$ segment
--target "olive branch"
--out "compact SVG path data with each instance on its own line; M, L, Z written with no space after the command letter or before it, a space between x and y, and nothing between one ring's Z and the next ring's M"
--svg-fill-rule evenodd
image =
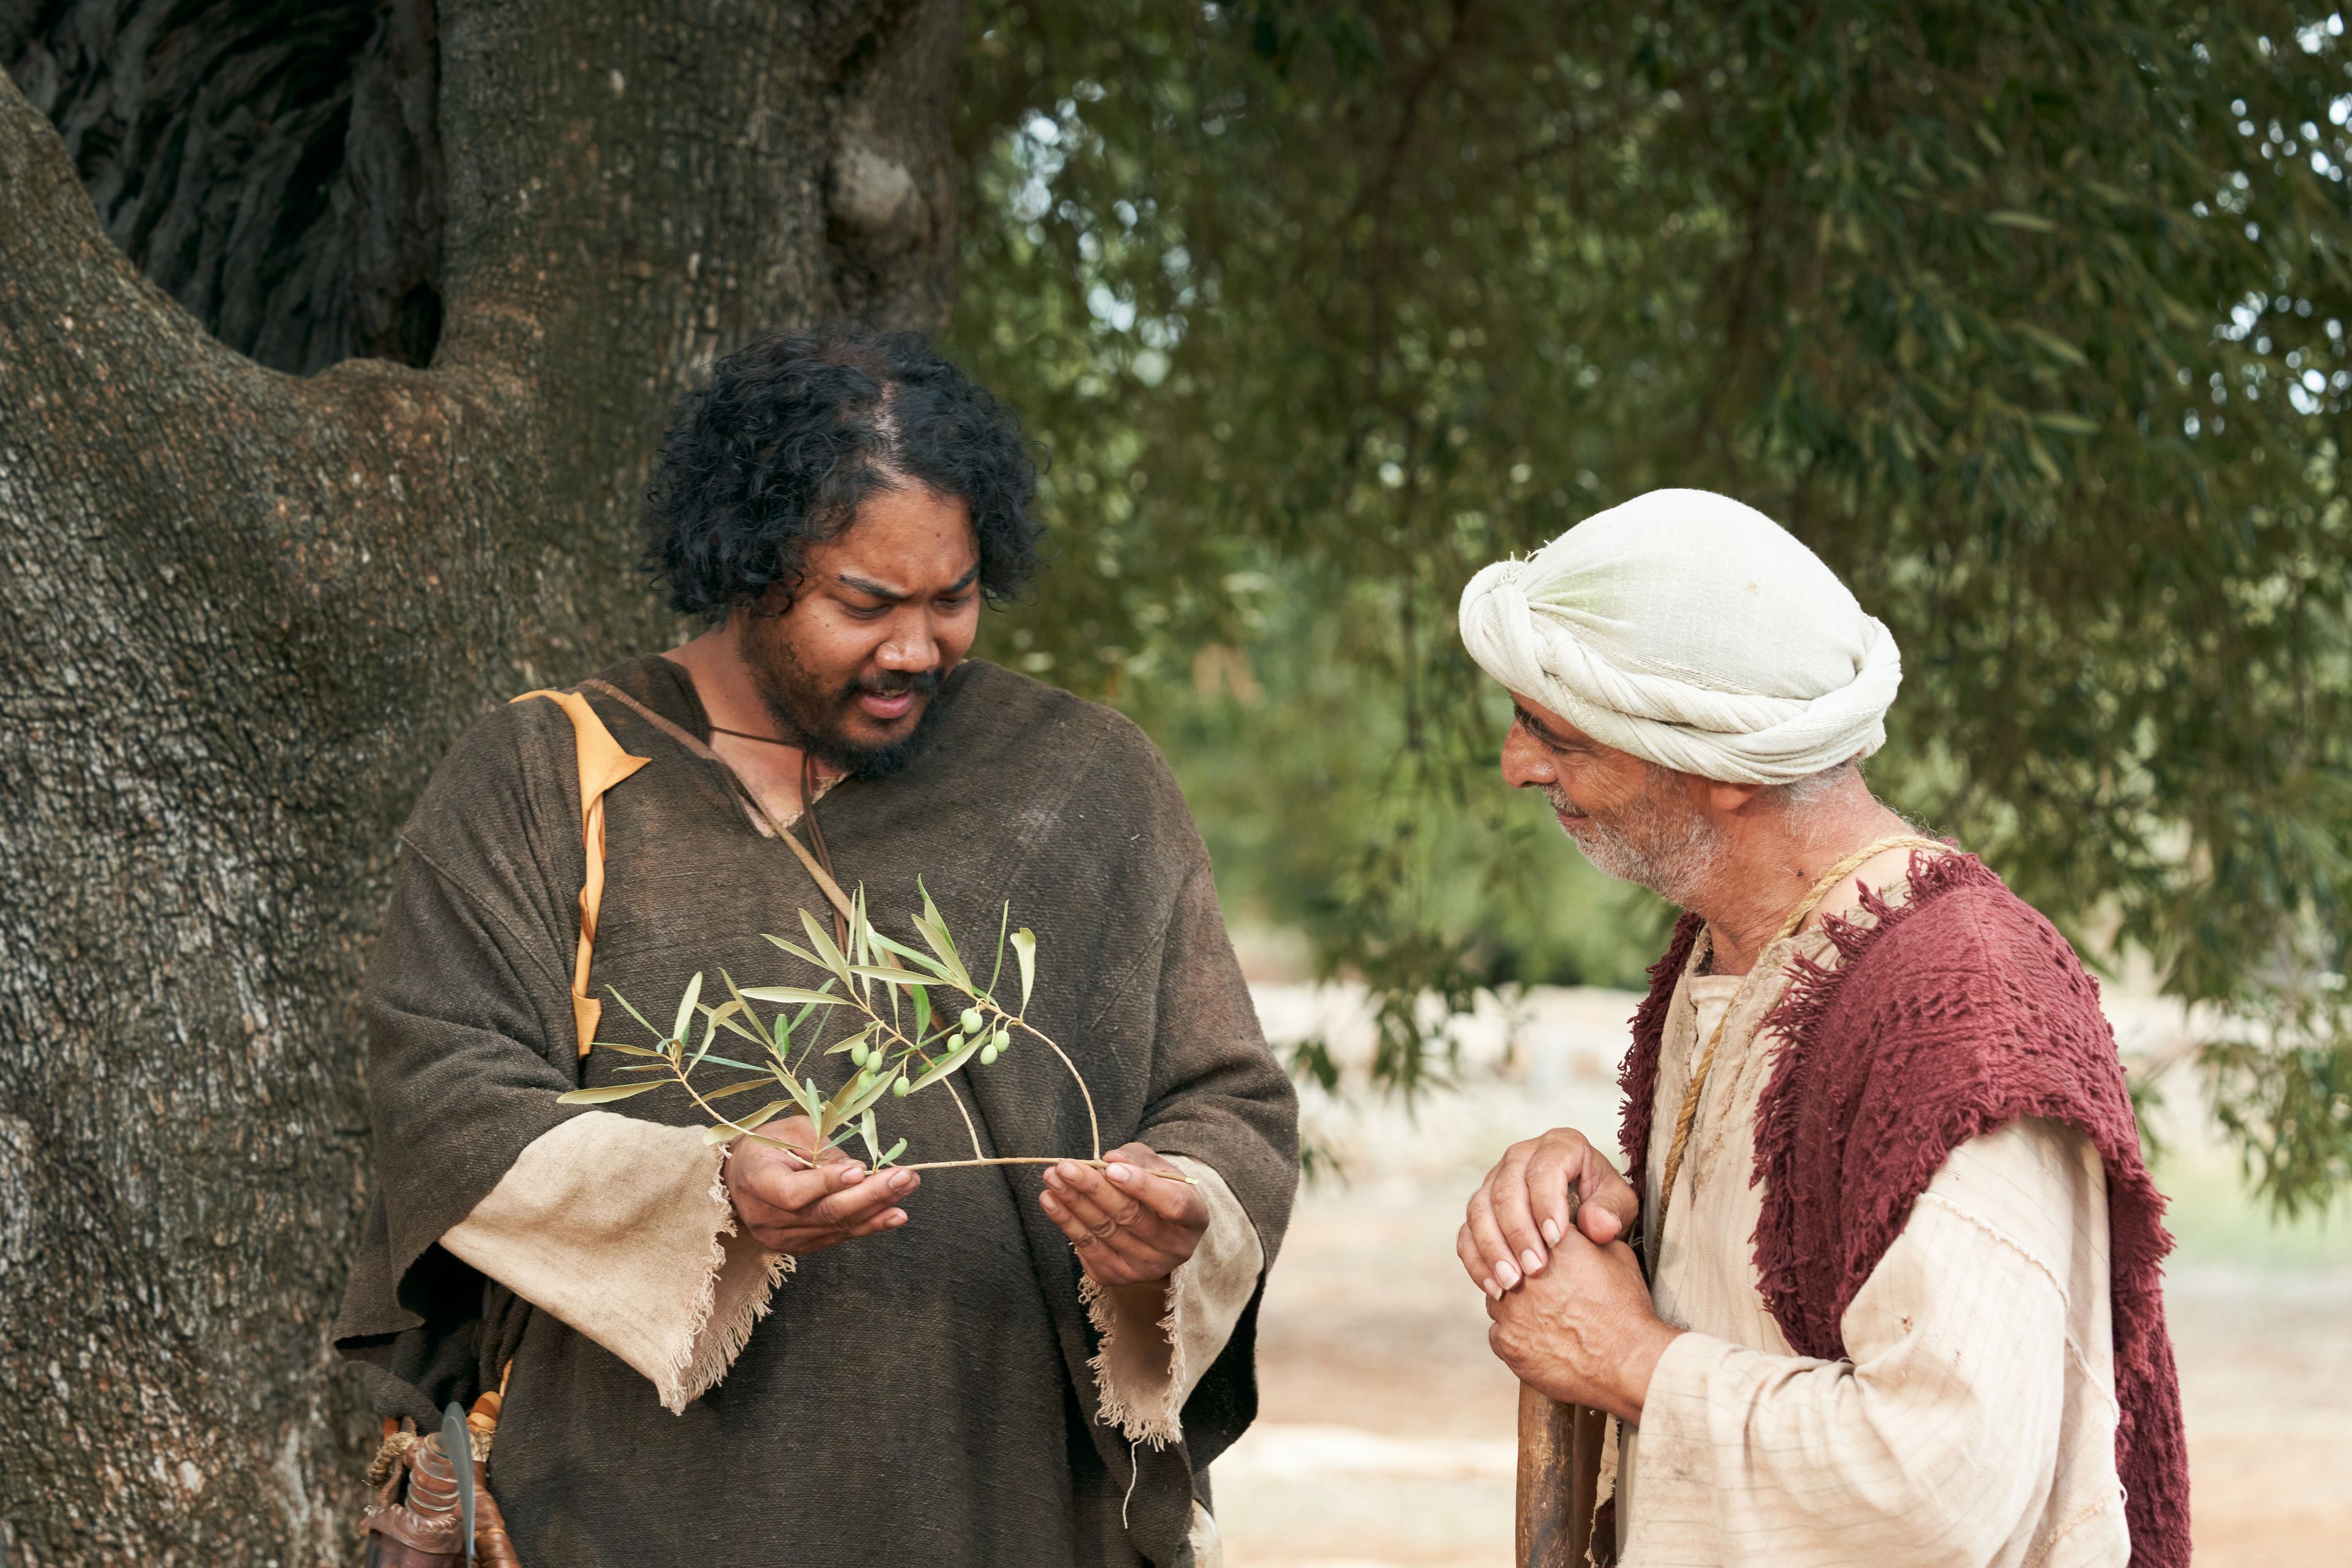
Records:
M719 973L730 998L714 1005L703 1004L704 972L688 981L667 1035L614 987L614 999L658 1042L654 1047L597 1040L591 1047L646 1059L619 1072L658 1075L645 1081L576 1089L559 1096L562 1104L607 1104L674 1085L684 1089L711 1120L703 1135L709 1144L746 1138L787 1151L812 1163L854 1137L861 1139L875 1168L891 1166L907 1146L903 1137L883 1149L875 1112L885 1099L901 1099L937 1085L948 1089L972 1141L973 1158L894 1166L914 1171L1059 1163L1067 1156L988 1156L952 1077L974 1063L990 1067L1024 1034L1052 1051L1072 1076L1087 1108L1092 1154L1082 1163L1103 1167L1099 1124L1090 1089L1067 1053L1025 1016L1035 980L1035 936L1030 929L1010 930L1010 903L1004 906L989 983L977 984L930 894L919 881L924 910L909 918L928 953L876 930L861 886L846 914L847 952L806 910L800 912L807 947L765 932L767 942L831 976L819 988L782 985L740 987L723 968ZM808 1069L835 1008L846 1008L864 1023L821 1054L848 1057L854 1072L828 1096ZM777 1117L796 1110L814 1127L814 1142L805 1147L757 1131ZM766 1089L782 1095L741 1117L730 1117L713 1102ZM766 1059L751 1061L713 1053L721 1030L755 1043ZM691 1076L706 1065L756 1074L706 1091ZM1009 947L1019 976L1019 1002L1010 1009L997 998ZM781 1006L763 1022L754 1002ZM698 1016L702 1023L698 1044L686 1044Z

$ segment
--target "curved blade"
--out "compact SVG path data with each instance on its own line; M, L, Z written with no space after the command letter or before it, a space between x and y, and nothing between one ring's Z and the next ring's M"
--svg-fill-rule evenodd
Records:
M446 1405L441 1435L443 1447L452 1462L459 1501L466 1561L470 1564L475 1559L476 1492L469 1434L461 1406L454 1401Z

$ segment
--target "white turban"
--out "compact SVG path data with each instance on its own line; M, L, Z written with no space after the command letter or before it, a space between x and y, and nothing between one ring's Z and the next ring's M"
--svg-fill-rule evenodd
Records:
M1900 685L1900 656L1892 636L1811 551L1759 511L1723 496L1696 489L1657 489L1588 519L1525 560L1506 560L1485 568L1465 587L1458 611L1461 634L1472 658L1500 684L1555 711L1596 741L1674 770L1723 782L1781 784L1875 751L1885 742L1884 717Z

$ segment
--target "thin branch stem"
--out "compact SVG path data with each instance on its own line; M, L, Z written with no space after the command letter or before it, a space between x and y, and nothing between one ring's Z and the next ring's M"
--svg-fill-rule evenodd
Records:
M1032 1164L1044 1165L1060 1164L1071 1159L1066 1156L1052 1157L1002 1157L890 1165L887 1169L920 1172L929 1170ZM1138 1165L1130 1167L1160 1178L1187 1184L1197 1184L1193 1179L1181 1173ZM1097 1169L1108 1169L1109 1163L1100 1159L1070 1162Z
M754 1129L745 1127L715 1110L708 1100L697 1090L677 1060L671 1060L670 1065L674 1079L683 1087L699 1106L719 1123L732 1130L740 1136L748 1137L793 1152L814 1165L819 1158L815 1152L760 1133Z
M950 1078L944 1078L940 1081L949 1090L964 1121L971 1140L975 1158L984 1161L987 1157L971 1116L956 1089Z
M1100 1163L1102 1153L1099 1130L1095 1105L1086 1081L1072 1060L1057 1043L1021 1017L1009 1017L1011 1023L1024 1029L1046 1045L1064 1063L1079 1089L1087 1108L1089 1121L1090 1138L1096 1162ZM1001 1016L1007 1016L1001 1008L991 1003Z

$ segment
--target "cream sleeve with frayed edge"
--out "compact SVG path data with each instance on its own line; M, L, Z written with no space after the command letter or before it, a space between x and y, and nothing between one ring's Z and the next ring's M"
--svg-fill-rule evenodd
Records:
M451 1253L599 1344L652 1381L665 1407L676 1413L722 1380L793 1260L765 1249L737 1226L723 1178L724 1150L705 1144L701 1131L593 1110L569 1120L531 1143L490 1194L441 1240ZM1091 1363L1098 1380L1101 1418L1132 1440L1161 1446L1181 1436L1181 1408L1224 1347L1256 1287L1265 1254L1248 1214L1212 1166L1178 1154L1170 1160L1197 1183L1211 1218L1196 1253L1172 1275L1164 1314L1156 1321L1127 1314L1088 1280L1083 1292L1102 1343Z
M610 1112L590 1111L566 1121L530 1143L489 1194L440 1239L448 1251L599 1344L654 1383L663 1406L676 1413L722 1380L793 1260L761 1247L735 1220L723 1176L726 1151L705 1143L701 1128L665 1125Z
M1182 1405L1223 1349L1257 1287L1265 1257L1254 1225L1222 1177L1210 1165L1182 1155L1169 1155L1169 1163L1193 1179L1208 1207L1210 1222L1194 1254L1171 1276L1164 1313L1157 1320L1122 1310L1114 1296L1087 1278L1080 1288L1101 1344L1089 1364L1097 1375L1103 1423L1118 1427L1129 1440L1161 1447L1181 1438Z

